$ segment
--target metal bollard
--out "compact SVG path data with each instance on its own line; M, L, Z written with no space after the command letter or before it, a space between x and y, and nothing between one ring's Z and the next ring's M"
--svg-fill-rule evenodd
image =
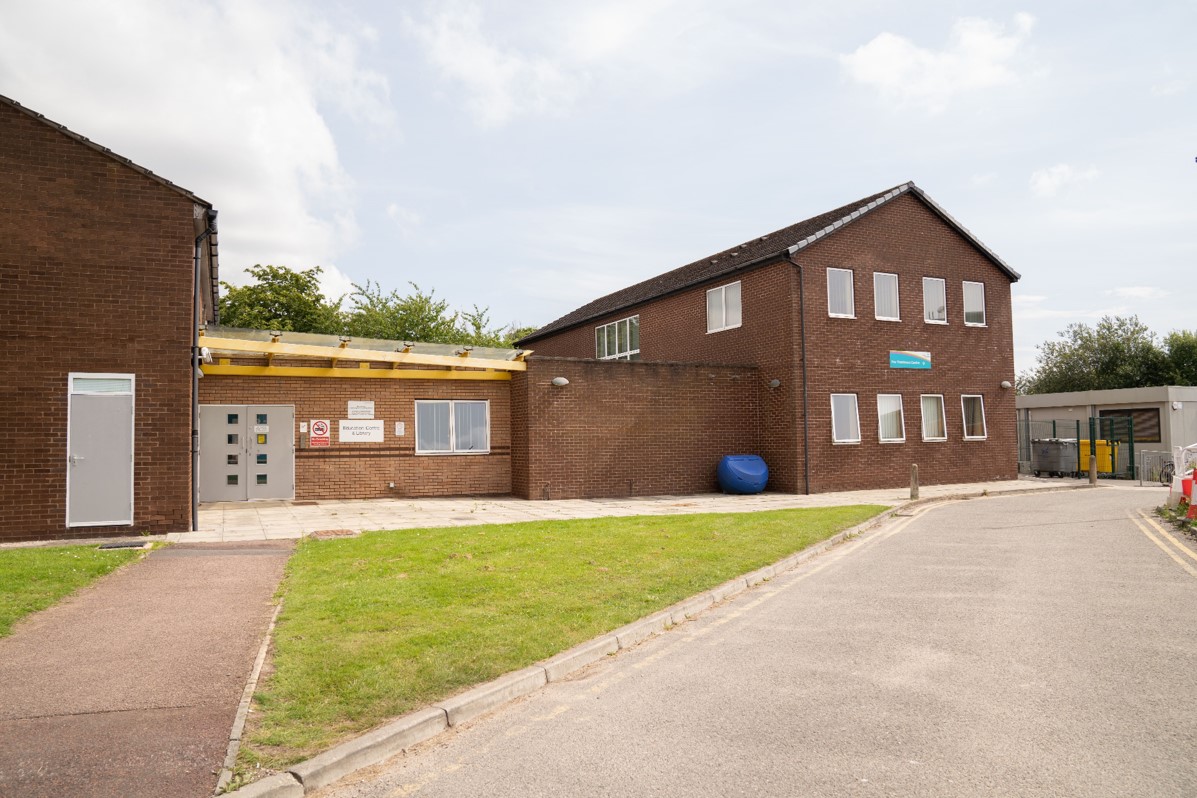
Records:
M917 464L912 464L911 467L910 490L910 500L916 500L919 498L919 489L918 466Z
M1088 475L1089 479L1089 484L1092 486L1096 486L1097 482L1097 459L1095 455L1090 455L1089 462L1089 471Z

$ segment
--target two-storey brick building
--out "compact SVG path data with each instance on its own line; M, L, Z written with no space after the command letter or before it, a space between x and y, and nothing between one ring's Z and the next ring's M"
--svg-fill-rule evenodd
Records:
M738 439L763 456L771 470L770 488L794 493L897 486L909 478L911 464L918 464L923 482L940 483L1016 478L1017 472L1013 383L1014 377L1010 288L1019 275L912 183L906 183L707 257L596 300L543 327L519 343L543 357L714 364L746 367L740 406L729 405L722 422L707 418L697 435L717 434L709 424L753 427ZM597 376L577 412L600 418L613 406L651 426L680 411L679 404L665 400L637 406L618 391L604 391ZM623 445L600 427L576 432L579 450L599 451ZM657 379L631 361L620 380ZM558 478L550 496L579 492ZM526 414L533 427L546 415L542 406ZM545 478L557 468L542 462L539 471ZM627 459L633 463L642 452L627 449ZM536 483L524 492L537 496Z

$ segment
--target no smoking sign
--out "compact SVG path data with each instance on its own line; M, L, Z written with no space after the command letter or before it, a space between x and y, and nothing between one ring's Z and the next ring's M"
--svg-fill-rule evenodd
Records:
M331 429L330 420L311 420L310 427L309 445L314 448L321 447L329 447L331 444Z

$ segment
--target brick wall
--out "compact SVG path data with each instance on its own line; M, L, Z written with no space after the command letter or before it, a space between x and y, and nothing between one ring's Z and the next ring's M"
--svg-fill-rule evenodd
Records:
M200 382L200 399L203 404L275 404L295 406L296 473L296 499L348 499L511 494L511 439L510 382L343 378L339 379L259 377L207 375ZM415 455L415 410L416 399L476 399L489 401L490 425L490 454ZM385 420L383 443L339 443L335 431L337 420L347 418L347 403L351 401L374 401L375 418ZM313 419L331 419L334 429L330 448L302 449L297 424ZM394 433L396 421L405 422L405 436L397 437ZM356 363L341 364L356 371ZM395 482L395 489L387 488L387 482Z
M905 195L797 254L805 272L808 311L812 485L814 492L907 484L912 463L917 465L924 485L1017 478L1017 445L1013 389L1000 389L1002 380L1014 381L1010 282L1002 272L912 195ZM832 444L830 394L857 392L862 442L858 445ZM827 314L827 267L853 269L856 319L832 318ZM876 395L893 392L903 396L906 442L899 444L879 444ZM901 322L880 321L875 318L873 272L898 273ZM947 441L921 441L921 394L943 394L946 414ZM926 324L923 319L923 276L946 279L948 325ZM983 441L964 441L961 394L983 395L988 438ZM986 327L967 327L963 323L962 284L965 280L985 283ZM929 351L933 357L930 371L888 369L889 350Z
M0 457L0 541L135 532L161 532L187 529L190 518L189 442L193 203L178 193L6 105L0 104L0 343L0 429L5 430ZM73 372L136 373L134 527L66 528L67 374Z
M525 498L545 499L699 493L717 490L715 471L720 457L726 454L759 454L761 391L759 369L741 366L584 360L531 357L526 372L515 374L512 381L512 492ZM551 379L561 376L570 381L564 387L551 386Z
M811 492L906 485L912 464L919 464L922 483L929 484L1016 478L1017 460L1013 390L998 388L1002 380L1014 381L1010 283L1004 274L911 193L894 200L797 254L802 272L785 259L667 296L530 343L538 356L594 357L594 326L639 314L641 354L646 361L748 362L759 367L759 385L778 378L782 385L759 395L761 452L771 469L770 489L792 492L804 491L800 278L805 284ZM743 322L741 328L707 334L705 317L707 289L741 279ZM857 445L832 444L830 394L857 393L862 441ZM827 308L826 268L853 268L856 319L829 318ZM907 442L882 445L878 440L877 393L902 394ZM873 271L899 273L901 322L877 321L874 316ZM944 394L948 441L921 441L919 399L922 393ZM946 279L949 324L933 325L923 323L922 276ZM963 441L961 395L982 394L989 437L983 441ZM962 280L985 283L987 327L966 327L963 323ZM889 369L889 350L931 351L931 371Z

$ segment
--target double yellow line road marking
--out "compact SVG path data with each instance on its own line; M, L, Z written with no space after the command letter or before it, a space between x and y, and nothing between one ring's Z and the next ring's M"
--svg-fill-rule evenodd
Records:
M1175 537L1153 518L1140 509L1137 515L1128 512L1128 517L1137 526L1139 530L1193 577L1197 578L1197 568L1180 555L1186 556L1197 564L1197 553ZM1172 544L1171 547L1164 542L1161 537Z

